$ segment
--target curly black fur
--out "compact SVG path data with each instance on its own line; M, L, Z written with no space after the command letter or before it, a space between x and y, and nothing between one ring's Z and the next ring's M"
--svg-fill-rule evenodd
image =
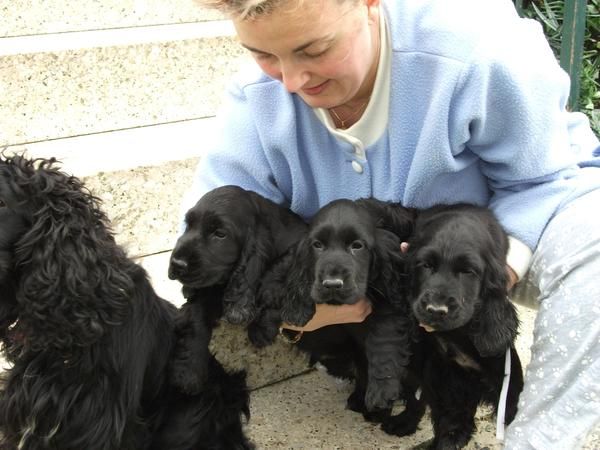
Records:
M169 277L181 281L187 302L185 316L178 326L179 342L177 348L177 355L172 364L172 379L182 389L188 392L200 391L207 375L203 370L207 353L204 343L206 339L210 340L212 330L222 314L231 323L246 324L253 320L257 313L256 292L262 276L274 261L282 255L305 234L306 224L293 212L255 193L236 186L222 186L207 193L185 214L186 230L177 242L170 259Z
M258 345L265 345L273 341L281 321L302 327L315 313L315 303L350 304L365 296L373 302L373 312L364 323L330 326L305 334L298 344L299 348L310 353L312 360L322 362L333 375L356 378L355 390L348 400L349 408L363 413L368 418L382 420L389 415L393 401L402 396L401 383L405 375L413 343L414 325L406 299L406 261L400 250L401 238L407 238L412 228L413 211L372 199L359 201L337 200L327 205L318 212L310 223L307 236L297 245L296 250L285 257L266 276L261 287L259 298L264 304L260 317L249 328L250 340ZM410 401L416 401L412 392L405 396Z
M506 259L508 245L507 236L490 210L482 207L463 204L450 206L439 206L419 212L409 249L413 287L411 297L412 312L420 324L429 331L423 337L426 352L416 376L422 380L423 396L431 408L435 436L432 449L461 448L467 444L475 428L474 416L479 403L498 404L504 373L505 352L509 349L511 358L511 373L506 410L506 422L510 423L516 414L518 398L523 386L523 378L520 360L514 346L519 323L516 310L508 298ZM389 432L394 432L394 426L389 424Z
M0 331L4 355L13 366L3 374L0 395L0 447L9 449L116 450L208 448L251 448L242 431L241 414L248 414L248 397L243 374L225 374L216 360L211 358L209 372L214 374L214 381L196 396L185 396L169 385L167 368L175 340L174 328L178 312L174 306L156 295L143 269L132 261L115 242L107 217L100 209L99 200L88 192L79 179L65 174L55 167L55 161L2 155L0 161L0 282L2 289L0 304ZM186 436L175 441L168 437ZM182 419L173 422L174 414Z

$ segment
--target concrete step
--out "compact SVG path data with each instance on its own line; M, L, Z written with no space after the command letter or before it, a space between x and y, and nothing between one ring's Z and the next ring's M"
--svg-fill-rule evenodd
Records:
M111 220L118 242L126 248L131 256L138 257L172 250L178 235L179 224L182 217L180 209L181 199L190 185L198 159L189 159L182 161L168 162L159 166L138 167L114 172L103 172L84 178L86 184L94 194L102 199L104 209ZM93 155L89 161L93 165Z
M107 47L101 46L109 37L101 37L90 47L71 50L62 48L57 43L57 50L39 47L40 52L7 54L7 48L14 49L2 39L4 57L0 51L0 90L8 101L0 102L0 115L4 118L0 133L0 147L39 142L50 139L63 138L209 117L214 115L222 97L224 87L230 78L249 57L231 36L187 38L188 34L185 39L166 42L148 42L128 44L118 38ZM151 33L138 38L154 38Z
M114 131L96 133L74 137L48 140L22 145L10 146L12 152L25 152L32 157L44 157L53 156L63 163L64 170L82 177L103 172L121 171L144 166L157 166L170 161L183 161L187 159L201 157L205 143L211 138L215 124L215 117L202 118L163 124L146 126Z
M113 28L123 28L167 24L195 22L222 19L221 15L216 11L203 8L197 3L192 0L172 0L168 2L157 0L109 0L105 1L87 0L66 3L62 0L46 0L42 2L33 2L21 0L7 2L3 2L1 9L3 18L0 24L0 37L32 35Z
M261 450L289 449L366 450L394 449L401 450L427 448L422 444L431 441L433 434L429 412L423 417L415 434L404 437L396 437L385 434L378 426L364 421L360 415L344 408L347 396L351 393L351 386L334 379L317 370L274 385L265 387L252 393L251 398L251 419L247 427L248 434ZM496 427L494 419L487 408L479 408L476 417L476 432L464 450L502 450L502 443L495 438ZM582 450L598 450L600 446L600 429L596 429L585 441ZM402 406L398 406L393 413L402 411Z
M353 388L350 384L333 378L319 371L313 371L290 380L267 387L253 393L251 397L251 419L247 427L248 433L260 449L333 449L356 450L394 449L404 450L412 448L431 439L433 434L429 413L423 418L416 434L404 437L390 436L383 432L377 424L366 422L361 415L345 408L346 400ZM501 444L495 439L495 427L488 410L482 409L478 412L476 436L466 449L472 450L485 448L491 450L502 449ZM402 410L403 406L399 405L395 414Z
M415 434L403 437L388 436L376 425L364 421L360 415L344 408L347 396L352 392L350 385L341 383L318 371L314 371L274 385L265 387L252 393L251 398L251 419L247 426L247 432L260 450L290 449L295 450L307 449L348 450L377 450L388 449L405 450L410 449L417 450L426 449L433 436L429 412L423 417ZM502 443L495 438L496 428L495 419L487 408L479 408L476 417L476 430L465 450L499 450L503 448ZM600 428L596 428L586 439L580 450L600 450ZM394 413L402 411L402 406L397 406Z

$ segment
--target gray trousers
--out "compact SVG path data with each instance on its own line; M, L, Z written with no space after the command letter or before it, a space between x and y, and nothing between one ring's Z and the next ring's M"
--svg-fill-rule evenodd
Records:
M600 189L575 200L553 218L546 228L534 254L528 275L516 286L513 301L538 309L535 322L531 358L525 374L525 386L520 398L518 415L506 431L505 448L509 450L533 449L554 450L568 450L580 448L587 434L600 424Z

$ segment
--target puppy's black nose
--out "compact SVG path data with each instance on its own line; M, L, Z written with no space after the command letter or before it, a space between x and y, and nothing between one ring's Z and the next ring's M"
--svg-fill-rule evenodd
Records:
M180 275L186 272L188 268L188 262L184 260L176 258L171 258L168 273L169 279L176 279Z
M428 304L425 309L431 316L437 318L441 318L445 317L448 313L448 307L444 305L440 305Z
M328 289L339 289L343 288L344 284L343 280L339 278L327 278L322 281L323 288L324 287Z

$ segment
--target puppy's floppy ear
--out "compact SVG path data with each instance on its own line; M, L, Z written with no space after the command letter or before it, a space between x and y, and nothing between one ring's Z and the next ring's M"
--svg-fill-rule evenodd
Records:
M373 198L364 198L356 201L357 205L367 209L375 221L378 228L382 228L392 232L405 241L412 233L414 228L414 223L416 219L416 209L403 207L400 203L383 201Z
M490 257L488 261L482 284L482 289L480 295L481 306L473 322L472 338L475 346L482 356L499 355L512 345L518 333L519 322L516 309L508 297L507 286L507 272L503 257Z
M391 301L398 304L405 301L408 285L408 268L406 255L402 254L400 250L401 241L407 240L413 231L416 218L416 210L404 207L399 203L382 201L374 198L365 198L355 201L358 206L366 209L376 225L375 246L372 263L370 281L371 285L376 284L387 289L385 296Z
M311 296L311 291L315 276L315 263L312 251L310 239L307 236L298 242L286 269L286 278L284 284L281 315L283 321L291 325L302 326L306 324L313 316L315 312L315 303Z
M223 301L225 317L229 322L237 324L245 324L253 320L256 313L256 304L255 297L259 282L268 265L274 256L271 236L268 229L257 219L256 225L248 230L239 260L230 278L224 293Z
M372 287L376 285L385 291L383 293L387 300L397 305L401 305L405 303L407 293L409 288L408 265L408 257L400 251L400 245L401 239L394 233L385 229L376 228L375 247L373 251L371 266L369 270L370 274L369 285Z

